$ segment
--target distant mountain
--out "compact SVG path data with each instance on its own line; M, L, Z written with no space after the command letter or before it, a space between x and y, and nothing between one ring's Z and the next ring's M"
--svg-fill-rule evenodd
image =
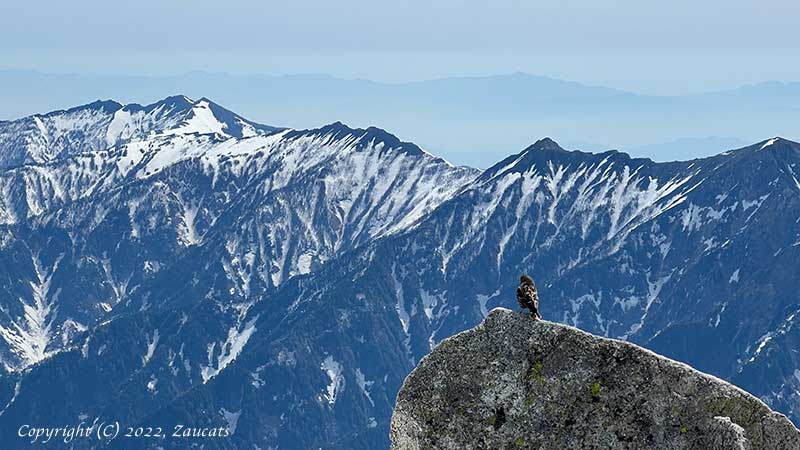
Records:
M669 159L672 161L687 160L712 156L719 153L724 149L734 149L746 146L749 143L739 138L730 138L711 136L712 137L694 138L684 138L666 142L626 148L620 149L627 153L638 155L670 155Z
M438 341L478 324L494 306L514 307L513 292L520 272L532 273L539 286L544 317L606 336L627 339L740 385L797 421L800 362L791 351L800 299L794 285L800 266L800 144L779 138L689 162L658 163L614 151L591 153L565 150L546 138L482 171L453 165L378 128L354 129L339 122L306 131L259 126L204 100L173 97L142 108L108 102L2 123L0 184L0 357L5 371L0 380L0 434L14 436L20 423L62 424L84 416L143 426L225 427L232 435L214 440L171 437L152 441L116 439L109 448L171 448L203 443L206 448L386 448L391 410L404 378ZM92 448L97 442L76 442L74 448ZM29 448L22 440L13 440L9 448ZM38 120L55 125L31 127Z
M216 133L228 137L244 137L274 133L280 129L251 122L203 98L197 101L193 101L184 96L173 96L147 106L135 104L123 105L113 101L99 101L86 105L62 111L56 111L43 115L30 116L16 121L0 122L0 147L4 150L0 160L0 168L8 168L31 163L47 163L57 159L72 156L78 153L102 150L123 143L155 135L202 134Z
M363 127L374 125L392 129L455 163L485 168L530 143L530 136L553 136L561 142L591 142L604 149L621 148L636 156L668 161L706 156L732 148L724 141L704 147L691 141L716 136L750 143L774 134L799 139L795 126L800 120L800 83L767 83L700 95L664 97L639 94L520 73L479 77L457 77L409 83L381 83L364 80L346 80L323 75L238 75L196 72L166 77L146 77L103 75L50 75L33 71L0 71L0 118L13 118L105 98L118 98L123 92L127 101L150 102L180 91L195 97L208 96L257 121L295 128L313 128L339 120Z

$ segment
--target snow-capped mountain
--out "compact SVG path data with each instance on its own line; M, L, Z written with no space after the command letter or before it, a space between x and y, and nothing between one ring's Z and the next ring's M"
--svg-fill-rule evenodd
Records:
M495 306L513 306L518 273L531 273L539 285L545 317L612 337L629 339L741 385L795 418L800 410L800 361L789 351L796 342L793 326L800 302L793 283L800 275L800 145L777 138L707 159L660 164L612 151L599 154L566 151L547 138L483 171L453 166L379 129L354 130L338 123L314 130L285 130L254 124L210 102L176 97L145 107L105 102L0 124L0 219L0 355L7 373L0 380L0 429L12 434L20 421L47 423L97 416L130 424L228 426L231 437L203 442L206 448L378 448L388 446L388 423L398 388L415 363L442 339L476 324ZM177 440L114 441L112 448L170 448Z
M236 138L275 133L278 129L251 122L217 105L205 98L195 101L183 96L175 96L147 106L135 104L123 105L113 101L99 101L67 110L32 116L9 122L0 122L0 148L4 148L0 160L0 169L29 164L40 164L77 154L106 149L119 144L160 134L204 134L213 133Z
M4 365L10 369L24 368L69 343L71 334L82 331L109 313L148 277L171 264L187 248L200 244L208 232L210 244L202 247L225 256L225 275L239 282L234 290L248 302L256 293L273 289L290 276L304 273L351 247L413 223L477 172L455 167L377 129L352 130L339 123L318 130L257 133L240 139L220 132L234 115L205 100L193 102L180 96L147 107L125 106L116 111L149 111L164 119L150 121L148 128L159 132L99 150L90 139L53 161L10 168L0 173L4 196L0 211L7 227L2 247L15 250L15 264L10 265L7 321L0 320L0 335L9 346L0 350ZM51 277L87 280L88 286L72 283L50 290ZM205 117L201 126L192 126L200 111L213 111L218 115ZM176 103L187 107L177 121L171 112ZM74 301L57 302L57 296L67 296ZM250 130L275 130L255 124Z

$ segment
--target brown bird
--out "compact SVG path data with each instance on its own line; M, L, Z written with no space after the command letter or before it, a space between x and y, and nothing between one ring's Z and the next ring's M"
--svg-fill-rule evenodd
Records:
M538 291L532 278L527 275L522 275L520 278L520 284L516 291L517 300L521 308L530 310L530 317L535 320L543 319L538 308L539 302Z

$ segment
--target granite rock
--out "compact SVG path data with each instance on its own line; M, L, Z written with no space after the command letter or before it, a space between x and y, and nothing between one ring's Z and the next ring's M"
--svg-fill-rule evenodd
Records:
M546 321L535 321L521 313L499 308L492 311L481 325L442 341L409 375L400 391L391 424L391 450L444 449L478 449L689 450L800 450L800 433L786 417L769 409L762 401L733 385L630 343L598 337L571 327Z

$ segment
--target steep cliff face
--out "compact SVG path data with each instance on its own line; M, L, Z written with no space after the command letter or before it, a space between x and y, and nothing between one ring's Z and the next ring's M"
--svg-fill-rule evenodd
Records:
M418 366L407 378L399 394L391 425L391 449L396 450L441 449L641 449L664 450L694 449L713 450L787 450L800 448L800 433L785 416L772 411L757 398L723 381L629 343L597 337L574 328L545 321L533 321L523 314L499 308L492 311L481 325L443 341Z

